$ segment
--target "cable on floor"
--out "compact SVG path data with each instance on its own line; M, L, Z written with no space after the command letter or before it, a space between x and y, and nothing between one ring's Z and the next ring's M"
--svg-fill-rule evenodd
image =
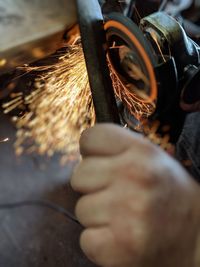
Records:
M79 221L76 218L76 217L67 210L64 208L58 205L47 200L26 200L28 201L23 201L8 203L0 203L0 210L5 210L16 209L25 207L30 206L35 206L39 207L48 208L57 212L63 215L68 219L77 224L80 225Z

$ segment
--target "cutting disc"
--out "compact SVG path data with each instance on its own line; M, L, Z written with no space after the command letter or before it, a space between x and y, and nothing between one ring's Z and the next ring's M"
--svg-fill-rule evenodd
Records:
M106 17L104 28L106 32L107 47L107 51L108 59L113 71L118 78L121 85L122 91L123 89L122 95L128 98L133 97L137 103L137 101L144 104L150 104L155 103L158 94L157 89L157 83L154 68L156 64L156 58L153 54L153 50L142 32L135 23L128 18L119 13L113 13ZM127 98L125 102L129 102Z

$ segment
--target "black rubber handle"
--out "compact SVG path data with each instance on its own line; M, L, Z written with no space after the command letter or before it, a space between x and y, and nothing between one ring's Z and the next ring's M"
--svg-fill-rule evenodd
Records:
M120 123L119 116L111 80L107 62L106 57L106 52L104 48L105 40L105 35L103 27L103 18L100 6L98 0L77 0L77 9L83 47L89 79L93 99L95 110L97 123L102 123L109 122L116 123Z

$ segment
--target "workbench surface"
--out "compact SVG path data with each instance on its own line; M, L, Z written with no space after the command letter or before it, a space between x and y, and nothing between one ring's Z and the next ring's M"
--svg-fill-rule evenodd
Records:
M0 211L0 267L90 267L95 266L88 262L79 249L78 240L80 231L80 227L67 220L65 217L50 210L42 208L28 207L30 208L23 208L10 211ZM77 197L70 187L67 183L73 167L72 162L61 168L59 164L59 158L45 159L35 155L25 155L19 158L14 155L13 142L15 139L15 129L9 121L9 117L4 115L0 111L0 140L9 137L10 141L6 143L0 143L0 203L40 198L52 200L62 206L66 207L72 211Z

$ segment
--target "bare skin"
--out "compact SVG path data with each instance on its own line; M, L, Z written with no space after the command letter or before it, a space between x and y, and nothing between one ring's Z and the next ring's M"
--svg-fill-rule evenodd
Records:
M199 186L182 167L179 163L141 136L114 125L102 124L86 131L81 138L80 146L83 159L73 175L71 182L73 189L83 194L76 205L76 214L79 220L85 228L80 239L81 247L87 257L99 266L108 267L193 267L200 214L199 208L200 194Z

